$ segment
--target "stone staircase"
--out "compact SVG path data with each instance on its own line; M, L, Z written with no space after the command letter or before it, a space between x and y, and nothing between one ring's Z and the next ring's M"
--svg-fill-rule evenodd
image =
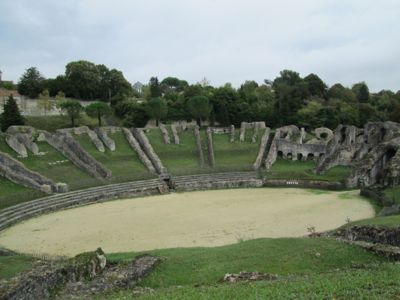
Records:
M99 202L120 198L144 196L154 194L161 194L169 192L168 186L161 179L151 179L147 180L99 186L83 190L79 190L61 194L56 194L43 198L23 203L1 210L0 211L0 230L25 219L53 211Z
M231 172L228 173L203 174L171 177L171 185L174 190L179 191L187 191L198 190L215 189L234 188L259 187L263 186L264 180L259 178L256 172Z

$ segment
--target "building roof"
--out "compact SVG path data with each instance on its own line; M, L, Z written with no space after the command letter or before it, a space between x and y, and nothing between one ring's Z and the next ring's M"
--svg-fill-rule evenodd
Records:
M20 95L17 90L9 90L2 88L0 88L0 97L9 97L7 96L13 95L13 97L20 97Z

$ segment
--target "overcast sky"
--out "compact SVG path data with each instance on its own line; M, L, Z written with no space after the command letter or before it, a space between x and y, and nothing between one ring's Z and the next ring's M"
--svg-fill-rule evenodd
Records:
M71 61L83 59L121 70L130 82L140 81L146 84L151 76L157 76L161 79L167 76L175 76L193 83L205 77L215 86L230 82L236 87L246 80L255 80L260 83L265 79L274 79L282 69L296 70L303 76L315 72L329 85L339 82L349 86L360 81L366 81L372 91L391 89L396 91L400 89L400 0L294 0L290 1L248 0L160 0L156 1L90 0L0 0L0 68L3 72L3 79L17 81L27 67L36 66L43 75L48 78L64 73L66 64Z

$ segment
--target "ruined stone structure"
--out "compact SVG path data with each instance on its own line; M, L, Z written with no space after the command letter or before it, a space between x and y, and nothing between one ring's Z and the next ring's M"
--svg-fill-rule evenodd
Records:
M159 123L159 128L162 134L163 140L165 145L166 144L170 144L170 139L168 131L165 125L161 123Z
M19 141L16 135L7 135L5 140L9 147L17 153L20 157L24 158L28 157L28 153L26 148L24 144Z
M270 139L270 132L271 132L270 128L267 127L261 139L259 150L257 157L253 165L253 169L256 170L257 170L261 167L262 161L265 155L268 143L268 142Z
M10 180L11 181L24 186L36 189L48 194L55 192L65 192L68 190L68 186L63 183L56 183L42 175L36 172L32 171L28 169L20 162L16 160L7 154L0 152L0 175Z
M304 128L300 130L297 126L292 125L286 126L277 129L271 144L268 155L265 161L265 168L269 170L278 157L291 160L312 160L317 161L325 155L326 149L326 145L316 138L315 143L310 142L304 143L306 135Z
M168 174L167 170L163 165L160 159L154 150L150 143L148 139L141 129L136 128L132 128L131 132L136 139L140 145L143 151L147 156L152 163L154 167L158 174L163 176Z
M318 174L338 165L345 166L352 166L352 173L349 178L347 184L350 187L363 186L370 186L378 183L385 186L400 184L400 124L392 122L374 122L365 124L363 129L352 126L347 126L339 125L335 131L333 138L328 145L327 154L319 163L316 169Z
M94 177L101 180L106 179L110 179L112 174L108 169L96 160L76 142L70 134L58 130L55 134L51 134L45 131L40 131L44 136L45 140L54 148L65 156L73 163L79 168L80 168Z
M232 144L235 140L235 127L234 125L230 125L230 141Z
M134 151L137 153L140 160L150 172L156 174L156 170L153 165L149 158L146 154L142 149L139 143L136 139L132 134L133 133L129 130L130 129L124 128L122 129L128 142Z
M179 145L180 143L180 141L178 133L178 125L174 123L171 125L171 129L173 136L174 140L174 144Z
M201 139L199 129L199 128L196 124L193 129L194 129L194 133L195 139L198 155L199 162L199 166L202 168L204 167L204 157L201 143Z
M109 150L114 151L115 151L116 147L115 143L108 135L106 130L101 127L99 127L94 130L100 139Z
M103 143L99 138L97 134L86 126L82 126L78 127L62 129L57 130L66 134L73 134L78 135L87 134L93 145L95 146L97 150L101 152L105 152L104 144Z
M246 141L245 140L246 129L251 129L251 127L254 131L253 132L252 141L253 143L257 142L258 130L266 128L265 122L254 122L250 123L246 122L242 122L241 124L239 141L242 142Z
M213 132L211 128L209 126L206 131L207 142L208 156L209 165L212 167L216 166L215 165L215 161L213 145Z

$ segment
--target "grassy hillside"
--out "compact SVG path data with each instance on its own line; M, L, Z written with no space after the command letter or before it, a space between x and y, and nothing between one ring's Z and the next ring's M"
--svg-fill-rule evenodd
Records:
M0 177L0 209L1 209L27 201L44 196L45 194L39 191L29 188L23 186L12 182L3 177Z
M109 182L123 182L137 180L147 179L155 177L155 175L151 174L140 161L138 156L130 146L122 132L119 132L114 134L109 134L109 137L114 140L116 147L116 151L111 151L108 149L103 153L97 150L86 134L78 135L74 135L74 137L84 149L88 151L92 156L106 167L112 171L113 179Z
M71 121L69 117L65 115L59 115L55 116L26 116L26 125L31 126L37 129L45 130L51 132L52 132L58 129L67 128L71 127ZM98 122L96 118L92 118L87 116L86 114L82 114L81 117L76 120L76 126L85 126L94 127L98 126Z
M6 144L4 136L0 136L0 151L7 153L22 162L27 168L37 172L57 182L64 182L68 184L71 190L78 189L101 184L99 180L93 178L88 174L77 167L70 161L52 147L46 142L37 142L40 152L46 153L43 155L34 155L30 153L27 158L21 158Z

